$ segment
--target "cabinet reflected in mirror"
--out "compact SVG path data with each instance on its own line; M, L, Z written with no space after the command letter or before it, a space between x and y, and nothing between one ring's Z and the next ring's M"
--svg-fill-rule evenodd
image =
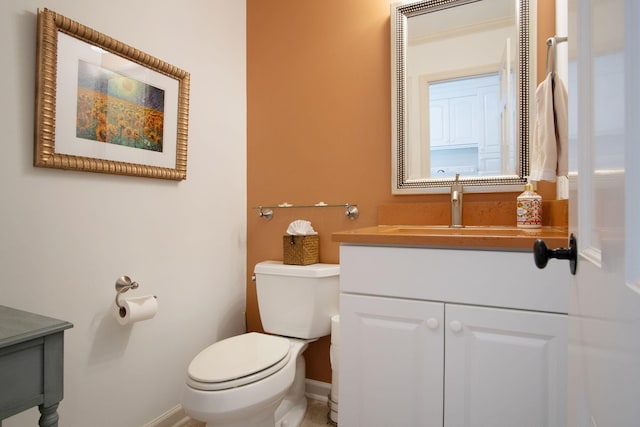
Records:
M523 185L528 171L529 95L532 80L529 56L532 21L529 12L533 0L488 0L472 1L431 0L410 3L404 2L392 5L392 83L393 144L392 187L394 193L447 192L453 176L459 173L469 191L515 191Z
M501 100L501 83L497 71L481 75L471 75L455 79L430 81L419 88L424 105L420 107L421 128L427 129L426 140L418 139L420 147L429 147L419 158L423 163L416 166L417 178L424 176L436 177L473 176L511 174L515 173L514 140L510 125L513 115L510 99ZM414 165L409 165L410 176Z

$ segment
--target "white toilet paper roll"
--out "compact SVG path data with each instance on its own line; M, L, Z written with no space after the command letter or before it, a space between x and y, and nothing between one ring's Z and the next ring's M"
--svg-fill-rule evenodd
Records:
M340 315L334 315L331 319L331 334L330 357L330 361L332 369L332 379L330 395L330 403L331 413L330 418L337 423L337 410L339 394L339 346L340 336L339 332L340 328Z
M153 318L156 315L158 308L157 298L151 295L143 296L127 298L120 298L120 308L114 304L114 314L120 324L125 325Z
M339 339L340 317L339 315L335 315L331 317L331 343L338 344L339 344Z
M337 403L339 396L339 368L336 357L332 362L332 381L331 385L330 396L333 401ZM337 352L339 350L334 346L331 347Z

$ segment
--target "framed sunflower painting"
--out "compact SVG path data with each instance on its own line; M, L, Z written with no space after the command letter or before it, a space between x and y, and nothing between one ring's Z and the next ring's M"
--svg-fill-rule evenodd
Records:
M189 73L47 9L38 10L37 62L34 166L175 180L186 180L189 95L190 77Z

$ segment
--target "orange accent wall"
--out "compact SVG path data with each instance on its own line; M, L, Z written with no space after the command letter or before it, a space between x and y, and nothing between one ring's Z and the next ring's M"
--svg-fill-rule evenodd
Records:
M289 223L296 219L309 219L320 236L320 262L339 263L339 244L331 241L332 232L377 224L377 206L390 203L413 203L448 200L448 195L392 196L391 189L390 6L396 0L272 0L247 0L247 216L247 328L252 331L262 331L254 284L251 278L256 262L269 259L282 260L282 237ZM329 338L325 337L312 344L306 352L307 378L330 383ZM294 204L313 204L321 201L332 204L350 203L359 205L360 219L351 222L340 208L306 209L277 209L271 222L258 217L255 207L286 202ZM543 76L546 51L545 39L553 33L555 0L538 0L538 76ZM514 200L515 193L496 194L466 194L464 200ZM543 185L540 191L545 198L555 196L554 185Z

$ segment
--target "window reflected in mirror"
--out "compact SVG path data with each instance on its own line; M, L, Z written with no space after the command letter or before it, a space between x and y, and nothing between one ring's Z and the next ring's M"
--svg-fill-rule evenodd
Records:
M422 112L428 131L430 147L430 165L427 166L432 177L452 177L458 174L462 176L497 175L502 173L502 157L506 158L505 165L510 164L512 151L509 147L510 141L502 142L503 138L512 139L508 127L510 113L505 105L509 102L500 98L500 74L496 72L489 74L465 77L449 80L430 82L421 90L426 98L427 111Z

